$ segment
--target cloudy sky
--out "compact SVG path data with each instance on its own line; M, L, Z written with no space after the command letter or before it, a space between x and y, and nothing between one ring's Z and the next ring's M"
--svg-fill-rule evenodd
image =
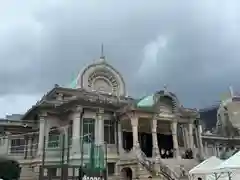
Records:
M85 1L75 0L11 0L7 1L1 0L0 11L0 114L3 118L6 114L17 113L22 113L38 100L44 93L52 88L55 83L64 86L69 84L73 76L77 75L82 68L100 56L100 47L103 42L105 54L108 62L117 68L123 75L127 84L129 94L138 97L162 89L165 83L170 90L176 93L182 103L188 107L204 107L216 103L224 92L228 91L228 86L232 85L236 91L240 90L239 70L240 66L240 5L239 1L223 0L200 0L196 1L188 0L175 1L153 0L118 0L89 0Z

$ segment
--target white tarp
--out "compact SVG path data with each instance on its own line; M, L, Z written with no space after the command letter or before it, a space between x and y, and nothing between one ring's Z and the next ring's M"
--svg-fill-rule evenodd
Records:
M232 156L228 159L223 162L218 166L215 169L216 172L227 172L232 170L236 170L240 169L240 151L238 152L234 155Z
M214 156L212 156L201 163L199 164L195 167L189 171L189 174L205 174L211 172L212 172L213 169L220 165L223 161L218 158Z
M204 180L215 180L217 176L217 174L214 174L213 170L223 162L223 161L218 158L214 156L212 156L201 163L189 171L189 178L192 180L198 180L200 178ZM222 178L220 179L222 180Z
M221 164L214 168L214 172L218 174L222 174L221 177L224 176L222 175L229 177L226 179L231 180L239 180L240 178L240 151L236 153L236 154L232 156L228 159L222 162Z

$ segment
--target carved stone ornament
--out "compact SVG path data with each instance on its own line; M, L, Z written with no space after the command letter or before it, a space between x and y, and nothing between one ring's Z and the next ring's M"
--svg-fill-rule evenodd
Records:
M48 116L48 112L44 111L45 112L41 112L39 115L40 119L43 119Z
M112 90L112 92L116 92L118 89L119 84L118 83L116 77L109 71L102 69L101 70L97 70L95 71L89 76L88 81L88 85L89 87L93 87L94 85L94 83L97 79L102 78L100 79L105 79L107 83L111 86Z
M82 106L76 106L75 111L76 112L82 112L83 109Z
M173 119L175 117L174 114L165 112L160 112L162 113L158 113L157 116L159 118L169 118Z
M99 108L98 111L99 114L104 114L104 108Z
M175 135L177 134L177 122L173 122L171 125L172 134Z

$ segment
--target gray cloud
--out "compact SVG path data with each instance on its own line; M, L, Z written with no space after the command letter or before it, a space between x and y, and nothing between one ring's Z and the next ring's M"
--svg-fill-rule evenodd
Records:
M88 1L84 2L80 1L26 1L22 3L17 2L0 7L0 35L1 39L0 46L0 81L2 98L6 95L27 94L41 94L53 87L56 82L62 85L70 83L72 76L77 74L84 66L90 63L100 55L100 45L103 41L105 48L105 53L110 64L116 67L123 75L127 83L129 94L136 96L144 95L153 92L162 88L164 84L168 85L170 90L176 92L182 102L188 106L200 107L212 103L220 98L220 94L224 92L230 84L236 89L240 88L239 84L238 75L240 53L238 49L240 44L239 9L239 1L201 1L197 2L189 1L130 1ZM150 45L158 42L159 36L166 41L164 47Z

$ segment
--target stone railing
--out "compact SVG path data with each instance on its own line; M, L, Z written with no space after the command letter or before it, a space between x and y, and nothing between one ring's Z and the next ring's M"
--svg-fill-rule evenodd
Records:
M154 160L155 159L149 160L141 149L139 145L136 145L134 148L135 153L137 158L139 162L145 169L151 173L155 174L156 175L163 175L166 179L170 180L179 179L179 176L173 171L165 164L159 159L161 158ZM156 165L158 166L155 166Z

